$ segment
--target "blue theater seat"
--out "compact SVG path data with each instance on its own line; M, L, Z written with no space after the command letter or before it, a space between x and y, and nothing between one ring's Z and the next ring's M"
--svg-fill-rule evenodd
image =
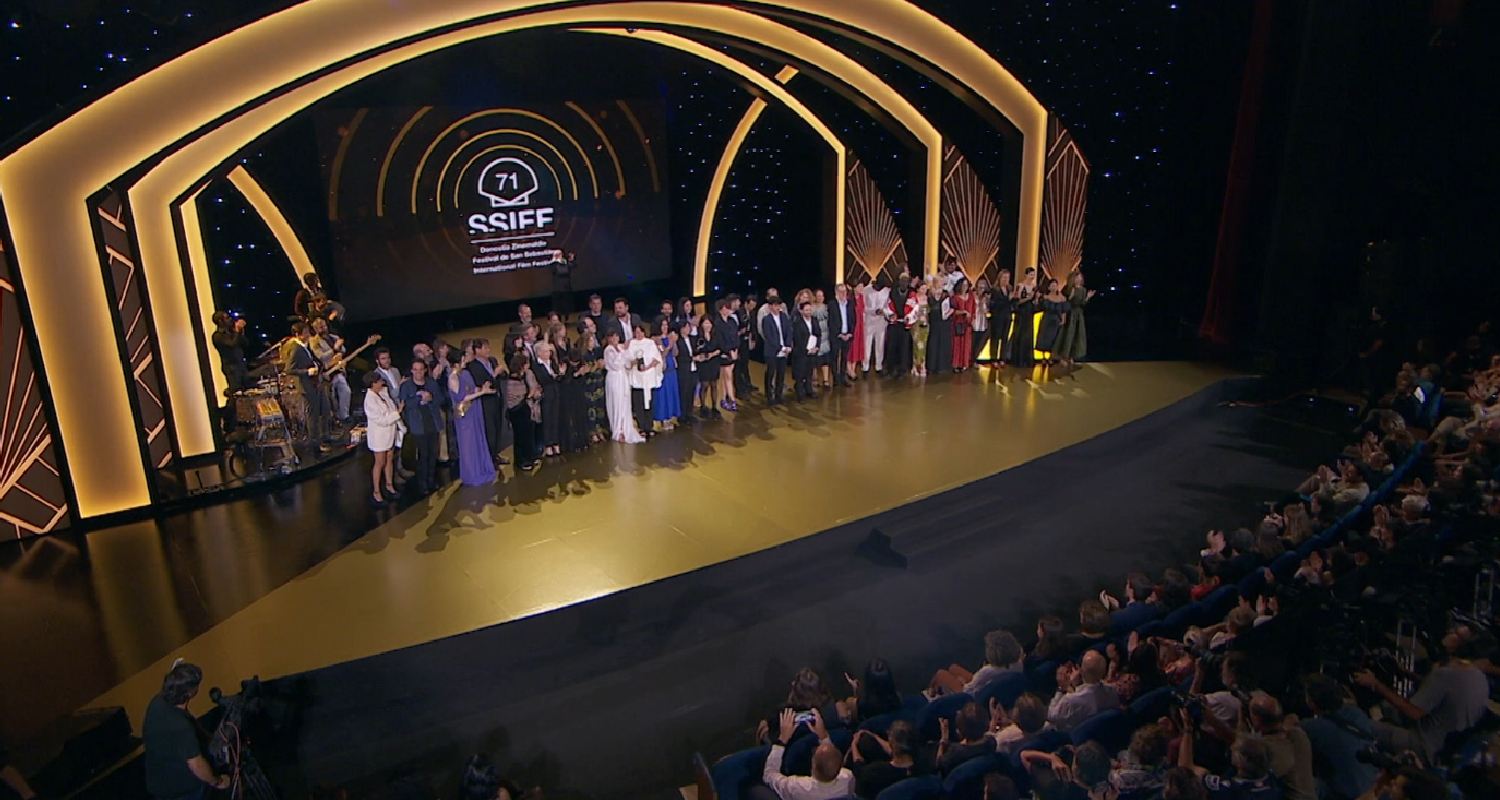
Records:
M1071 731L1072 744L1079 745L1089 741L1099 742L1110 752L1116 752L1125 746L1134 727L1133 721L1127 713L1118 709L1109 709L1087 719Z
M770 749L769 745L736 752L722 758L709 769L718 800L739 800L748 787L759 783Z
M951 722L961 708L973 699L969 694L960 692L956 694L943 696L931 701L917 713L914 725L920 741L934 741L940 736L939 719L947 719Z
M1157 722L1167 711L1172 697L1172 688L1164 686L1147 692L1133 700L1129 707L1129 713L1136 726Z
M1014 705L1016 699L1026 691L1028 681L1024 672L1014 672L1005 675L991 682L975 695L976 702L988 713L989 703L993 697L1003 706L1007 709Z
M925 776L905 779L885 789L877 796L876 800L936 800L942 796L942 782L935 776Z
M942 788L943 796L949 800L983 800L984 791L983 784L984 776L992 772L1006 772L1008 767L1008 760L997 755L987 755L978 757L965 762L953 770L943 779Z

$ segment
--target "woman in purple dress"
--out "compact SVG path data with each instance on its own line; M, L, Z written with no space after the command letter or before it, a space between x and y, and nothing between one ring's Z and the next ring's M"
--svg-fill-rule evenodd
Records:
M486 437L481 398L486 395L494 395L496 390L488 381L478 387L467 367L474 356L466 341L459 369L450 371L449 380L450 395L454 400L454 411L459 460L459 474L462 485L471 486L493 483L496 478L496 469L490 455Z

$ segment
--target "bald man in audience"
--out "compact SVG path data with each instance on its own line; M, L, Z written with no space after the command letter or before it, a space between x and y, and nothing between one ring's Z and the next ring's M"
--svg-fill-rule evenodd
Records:
M815 709L809 712L810 720L799 721L796 711L785 709L781 712L778 739L772 746L763 770L762 781L782 800L828 800L832 798L845 798L852 792L854 780L851 771L842 767L843 755L830 740L820 713ZM811 776L787 776L781 774L785 743L789 742L799 725L807 725L820 742L813 754Z
M1114 689L1102 683L1107 673L1107 663L1103 655L1093 649L1085 652L1079 665L1065 664L1058 668L1057 677L1058 691L1049 705L1048 720L1051 726L1060 731L1070 731L1079 724L1100 712L1120 706L1119 698Z

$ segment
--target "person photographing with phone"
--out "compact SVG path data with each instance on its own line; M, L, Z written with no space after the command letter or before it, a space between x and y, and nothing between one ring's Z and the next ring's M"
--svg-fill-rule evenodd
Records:
M782 800L823 800L847 797L853 788L853 773L842 766L843 757L837 746L831 742L821 714L816 708L801 712L788 707L780 712L778 735L772 746L763 769L762 780ZM819 743L813 752L811 776L789 776L781 774L786 745L801 726L806 726L818 739Z

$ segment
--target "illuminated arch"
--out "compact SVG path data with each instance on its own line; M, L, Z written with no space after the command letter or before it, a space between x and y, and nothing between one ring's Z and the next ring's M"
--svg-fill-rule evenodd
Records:
M269 229L289 261L293 271L295 280L299 286L305 274L317 271L303 244L288 220L260 183L241 165L237 165L226 176L230 183L238 190Z
M349 0L307 0L235 30L180 56L90 104L0 160L0 194L4 195L15 264L27 291L40 356L70 360L70 369L51 372L52 395L61 437L91 454L70 462L77 507L85 518L142 506L150 501L123 374L113 359L113 323L95 262L86 201L100 187L169 153L130 191L168 391L182 400L173 405L179 447L186 456L212 447L207 405L196 401L201 387L192 299L177 261L169 209L203 176L256 136L322 96L403 61L473 38L540 25L653 23L744 35L746 12L707 3L603 3L562 7L548 0L436 0L420 3L351 6ZM1035 262L1042 192L1046 112L993 58L935 17L904 0L833 4L824 0L782 0L745 6L778 8L880 38L918 55L969 88L1016 124L1023 136L1017 263Z

